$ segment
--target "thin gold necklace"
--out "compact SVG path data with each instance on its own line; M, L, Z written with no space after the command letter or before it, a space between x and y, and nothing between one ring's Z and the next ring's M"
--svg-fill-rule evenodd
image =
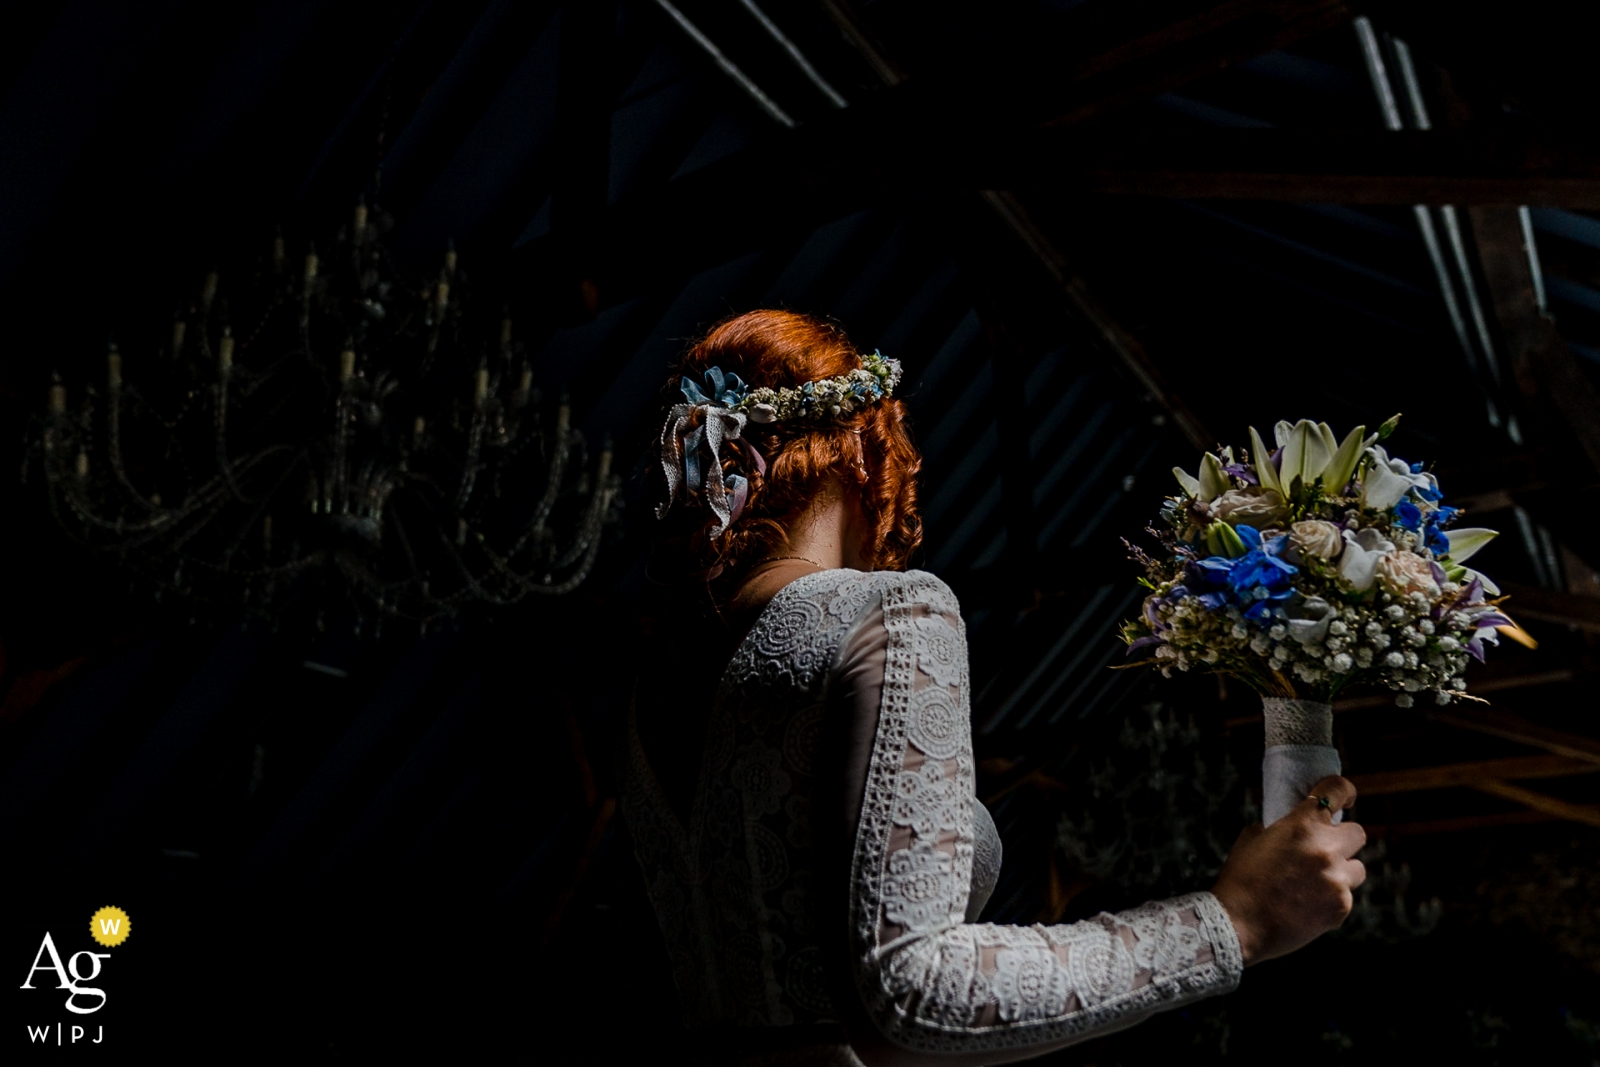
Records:
M824 564L808 557L793 555L786 556L769 557L759 561L757 565L788 560L798 560L810 563L820 569L827 569Z

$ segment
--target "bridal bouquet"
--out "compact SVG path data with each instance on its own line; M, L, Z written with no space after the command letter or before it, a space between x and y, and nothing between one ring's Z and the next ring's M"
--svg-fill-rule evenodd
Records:
M1394 689L1399 706L1411 707L1416 694L1429 693L1441 704L1466 696L1465 666L1511 622L1495 605L1499 591L1488 578L1464 564L1495 535L1494 530L1453 527L1459 511L1443 504L1436 480L1422 465L1391 457L1380 443L1394 430L1398 415L1370 435L1359 426L1339 442L1327 424L1279 422L1271 450L1252 427L1250 453L1205 454L1197 474L1174 469L1181 491L1164 503L1159 524L1150 528L1164 550L1160 559L1133 547L1149 591L1140 617L1123 625L1128 651L1150 650L1146 660L1170 677L1171 671L1205 670L1235 677L1262 694L1267 722L1265 821L1281 817L1319 777L1339 771L1331 741L1331 699L1357 681Z

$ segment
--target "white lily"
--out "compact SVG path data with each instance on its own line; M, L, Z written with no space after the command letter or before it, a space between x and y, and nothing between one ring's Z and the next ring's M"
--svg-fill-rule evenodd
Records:
M1459 564L1472 557L1498 535L1497 531L1481 528L1458 528L1443 532L1449 543L1448 557L1451 562Z
M1254 427L1250 427L1251 453L1258 478L1262 488L1274 490L1283 495L1283 484L1279 478L1277 470L1270 458L1271 453L1264 444L1259 434Z
M1378 530L1368 527L1353 533L1349 531L1344 532L1345 548L1340 557L1340 575L1352 590L1359 592L1370 590L1375 583L1377 567L1382 558L1395 550L1395 545L1382 537Z
M1412 487L1436 489L1436 481L1433 475L1425 473L1412 473L1409 466L1399 459L1391 459L1383 447L1373 446L1366 449L1366 453L1374 460L1363 476L1362 501L1364 506L1378 510L1385 510L1396 505Z
M1297 607L1289 610L1290 617L1287 621L1288 635L1301 644L1324 639L1335 616L1331 605L1321 597L1310 597Z
M1297 423L1279 422L1274 428L1274 436L1281 453L1278 465L1274 466L1259 434L1251 427L1251 439L1256 468L1263 487L1274 489L1286 498L1320 481L1325 490L1336 493L1346 485L1354 473L1364 447L1376 440L1376 436L1365 437L1365 426L1357 426L1341 443L1327 424L1302 420Z
M1377 439L1377 434L1365 435L1365 426L1357 426L1343 440L1322 473L1324 488L1337 494L1346 486L1354 475L1364 450Z
M1279 477L1292 494L1298 480L1301 486L1308 486L1322 473L1337 448L1331 429L1324 423L1320 425L1304 419L1293 425L1281 420L1274 428L1275 438L1282 453L1279 468Z
M1203 457L1199 471L1198 477L1189 474L1181 468L1174 467L1173 472L1180 485L1186 493L1197 499L1208 502L1212 501L1234 486L1232 481L1223 469L1223 462L1215 455L1207 451Z

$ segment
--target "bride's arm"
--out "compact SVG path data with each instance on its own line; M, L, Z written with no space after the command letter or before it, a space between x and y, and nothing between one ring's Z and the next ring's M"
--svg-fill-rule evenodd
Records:
M972 875L974 782L964 632L954 599L938 580L919 574L885 588L883 604L867 614L842 653L831 695L838 774L832 800L823 797L823 845L826 923L844 933L835 947L835 998L857 1051L870 1063L993 1063L1019 1059L1126 1027L1154 1013L1235 988L1245 962L1234 923L1215 894L1196 893L1073 924L1023 927L963 922ZM1240 899L1254 900L1252 883Z

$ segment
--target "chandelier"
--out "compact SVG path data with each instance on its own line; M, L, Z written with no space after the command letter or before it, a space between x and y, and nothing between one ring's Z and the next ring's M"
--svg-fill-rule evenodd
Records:
M110 554L154 583L157 596L188 601L192 614L214 609L280 623L293 611L317 620L352 620L356 633L377 633L386 619L404 619L423 628L472 608L502 608L575 590L593 569L605 527L620 518L619 488L609 441L593 456L562 397L551 414L533 385L533 370L508 317L474 310L453 247L435 276L407 284L384 242L393 220L362 203L332 241L291 259L281 234L249 280L236 287L209 272L194 303L176 317L165 345L129 355L110 344L101 377L72 389L57 374L33 442L55 520L80 544Z

